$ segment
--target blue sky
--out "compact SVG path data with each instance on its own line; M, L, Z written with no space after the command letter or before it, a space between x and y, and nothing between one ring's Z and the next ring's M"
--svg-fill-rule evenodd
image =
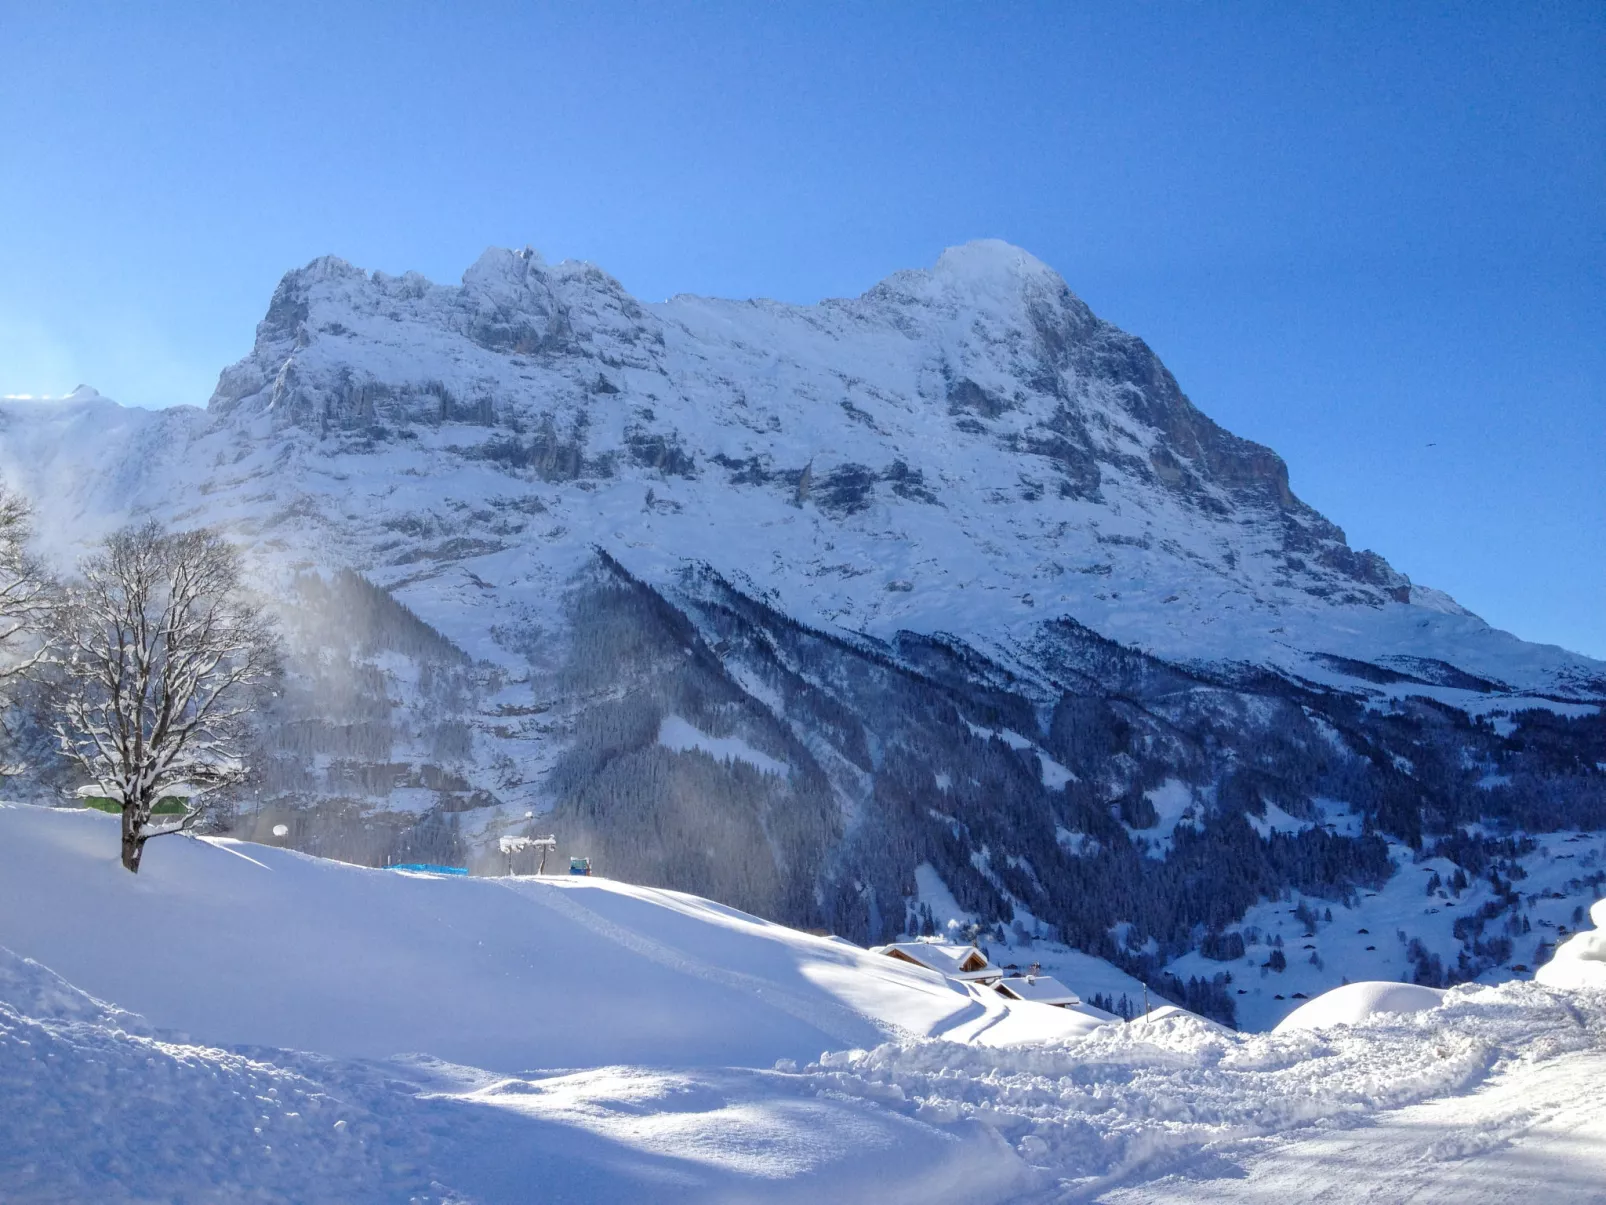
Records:
M684 291L800 301L859 293L893 269L930 263L944 246L978 237L1006 237L1055 266L1098 313L1147 338L1207 414L1286 457L1295 489L1365 546L1515 633L1606 657L1606 7L1598 3L1413 5L1133 4L469 4L81 5L0 0L0 393L61 394L82 381L131 404L204 403L221 367L244 353L278 276L320 254L453 281L486 245L536 245L548 256L593 259L646 300Z

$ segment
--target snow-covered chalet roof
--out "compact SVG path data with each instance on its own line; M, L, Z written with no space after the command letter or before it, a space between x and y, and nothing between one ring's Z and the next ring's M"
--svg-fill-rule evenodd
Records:
M872 951L934 970L950 978L970 982L989 982L1002 978L1004 971L990 963L986 955L973 945L962 946L935 942L910 942L874 947Z
M1066 1007L1078 1005L1082 1002L1077 995L1054 977L1045 975L1008 976L996 985L997 992L1013 999Z

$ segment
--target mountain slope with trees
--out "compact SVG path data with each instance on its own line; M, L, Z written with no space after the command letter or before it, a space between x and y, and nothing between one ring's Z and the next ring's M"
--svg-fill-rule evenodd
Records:
M780 919L872 942L957 920L1000 941L1058 938L1155 979L1190 951L1238 949L1247 908L1287 893L1342 902L1390 880L1416 851L1448 850L1470 876L1503 876L1508 920L1526 833L1606 827L1606 664L1494 630L1441 593L1413 582L1298 499L1276 453L1227 433L1194 407L1148 346L1098 319L1049 268L1017 248L989 241L948 250L931 269L897 273L861 297L807 307L686 297L645 306L596 267L492 249L453 287L322 259L283 278L246 358L224 371L208 408L131 412L85 391L65 402L0 405L0 472L36 506L45 554L63 558L136 515L217 527L243 546L287 643L284 691L262 718L262 772L234 797L234 831L260 835L284 823L297 846L358 861L474 861L497 835L542 829L616 876L695 891ZM1498 974L1521 959L1467 926L1424 978ZM1227 1017L1231 992L1210 973L1171 991Z

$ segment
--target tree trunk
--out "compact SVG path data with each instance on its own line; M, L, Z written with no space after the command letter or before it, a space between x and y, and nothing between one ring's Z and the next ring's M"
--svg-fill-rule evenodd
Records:
M122 811L122 826L121 857L123 866L132 873L138 873L144 846L147 838L143 834L144 823L138 818L138 808L133 804L125 801Z

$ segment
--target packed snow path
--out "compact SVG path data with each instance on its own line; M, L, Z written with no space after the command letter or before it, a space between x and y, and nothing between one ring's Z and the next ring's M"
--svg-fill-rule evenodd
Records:
M117 867L111 818L0 805L0 1059L0 1200L392 1202L702 1202L877 1201L877 1205L1009 1202L1352 1201L1598 1201L1606 1169L1606 993L1523 984L1453 989L1440 1006L1324 1029L1240 1036L1188 1015L1102 1026L1068 1014L1058 1037L1025 1042L1022 1018L931 976L689 897L605 883L463 881L366 871L262 847L175 839L157 847L137 879ZM505 935L538 917L542 944L521 945ZM988 1047L975 1041L1015 1027L1014 1041Z
M1115 1205L1228 1202L1238 1205L1285 1205L1294 1201L1334 1205L1374 1205L1378 1202L1448 1205L1471 1202L1523 1205L1541 1199L1548 1205L1596 1205L1606 1198L1606 1111L1601 1098L1606 1081L1606 1054L1591 1052L1573 1058L1522 1066L1494 1078L1488 1087L1468 1097L1454 1096L1388 1113L1361 1127L1290 1141L1265 1143L1266 1150L1242 1158L1242 1175L1222 1178L1220 1158L1200 1160L1201 1179L1185 1174L1103 1198Z

